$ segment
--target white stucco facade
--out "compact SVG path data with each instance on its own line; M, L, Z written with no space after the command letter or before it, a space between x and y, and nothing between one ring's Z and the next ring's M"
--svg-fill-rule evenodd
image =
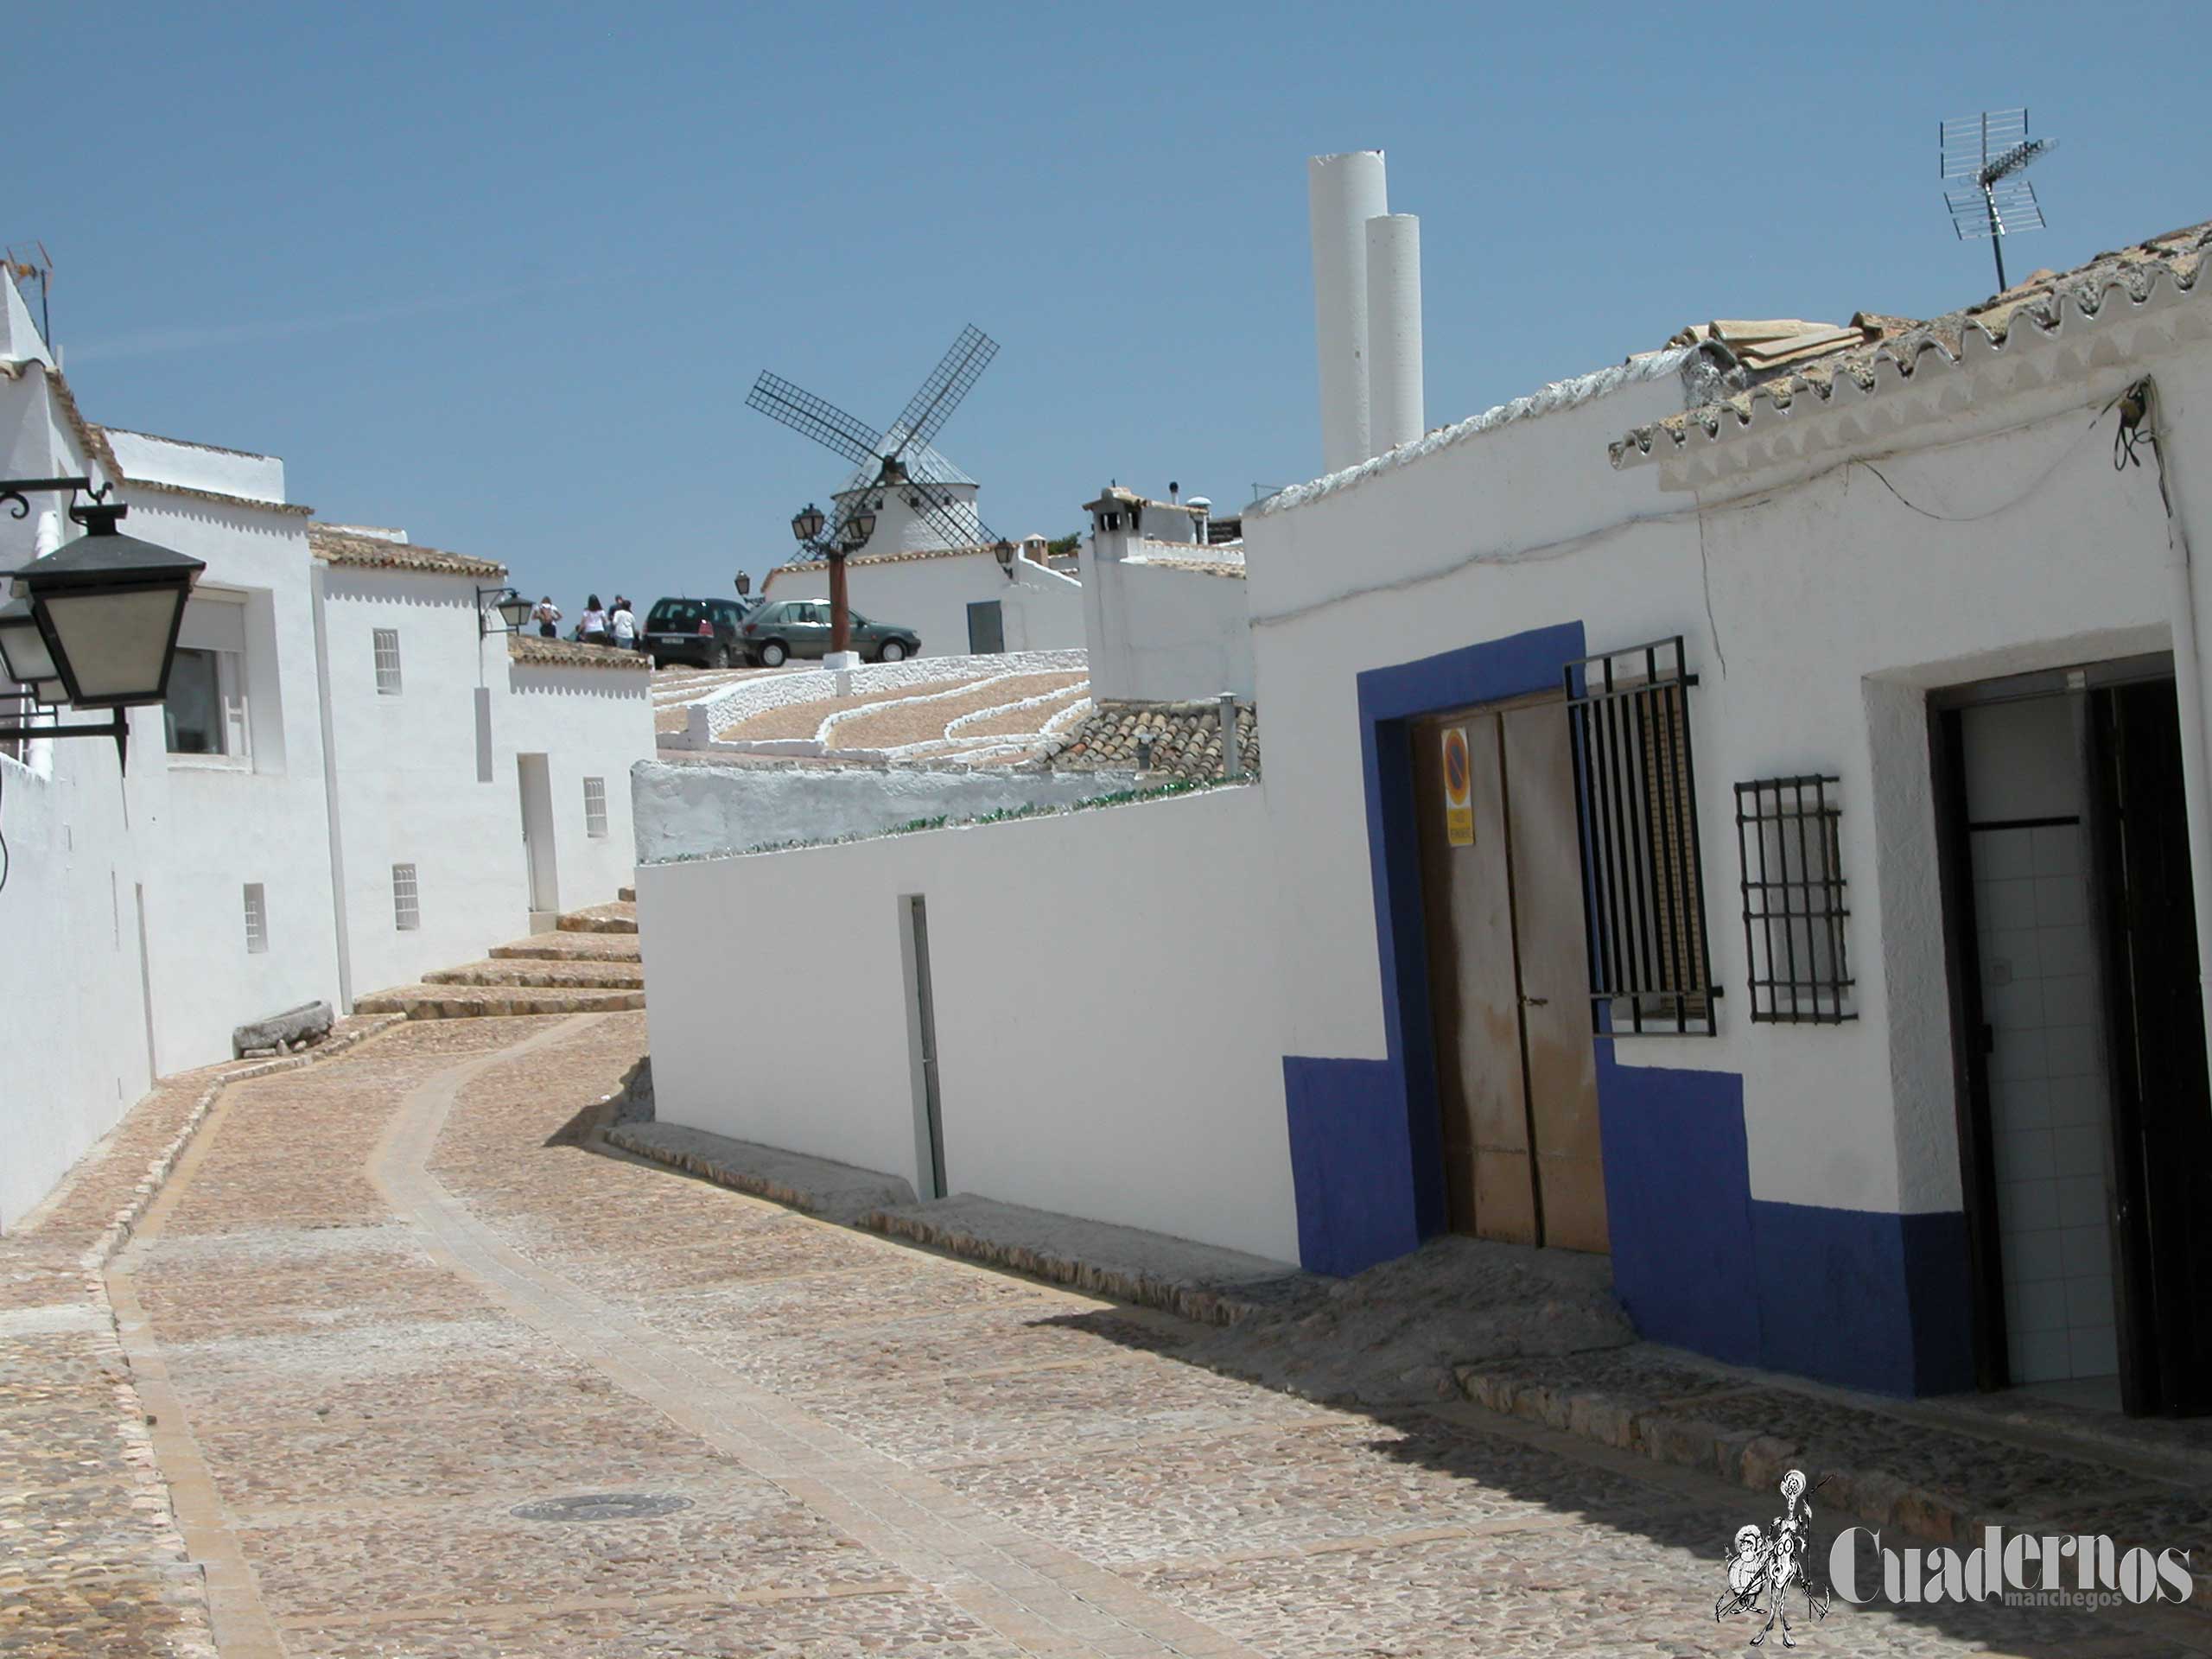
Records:
M467 960L529 925L515 757L545 756L562 901L575 906L613 899L634 862L628 767L654 752L648 675L626 659L611 670L478 639L473 585L488 579L333 569L311 555L308 509L289 503L281 460L86 423L11 283L0 282L6 327L0 351L0 461L10 478L87 476L129 507L125 531L205 562L183 618L168 708L132 710L127 772L103 738L34 739L22 758L0 754L0 826L10 858L0 913L14 946L0 962L0 1002L18 1048L41 1057L0 1084L0 1229L12 1225L145 1090L152 1078L230 1057L233 1028L288 1007L412 979L427 968ZM23 521L0 514L0 557L15 569L71 537L60 497L39 497ZM421 927L396 929L391 865L417 866ZM376 629L399 634L404 692L377 691ZM478 688L490 714L491 781L478 783ZM585 778L602 779L604 810L586 817Z
M970 650L970 606L996 607L1006 652L1079 647L1085 643L1081 582L1027 559L1014 559L1010 579L987 547L951 551L856 556L847 561L849 601L855 610L874 620L905 626L918 633L924 656L963 655ZM827 598L827 566L817 563L779 568L769 573L761 588L764 601Z
M940 1071L946 1179L950 1189L1147 1229L1287 1261L1297 1250L1274 1031L1276 1025L1264 805L1257 788L1229 788L1185 798L776 854L644 866L638 880L658 1114L663 1119L903 1175L925 1191L918 1147L911 971L901 951L906 897L925 897ZM725 918L774 949L731 948Z
M1097 700L1169 701L1203 699L1228 690L1249 701L1256 684L1243 549L1204 548L1150 539L1122 514L1093 504L1093 531L1084 552L1084 594L1093 698ZM1147 508L1144 521L1147 530L1159 518Z

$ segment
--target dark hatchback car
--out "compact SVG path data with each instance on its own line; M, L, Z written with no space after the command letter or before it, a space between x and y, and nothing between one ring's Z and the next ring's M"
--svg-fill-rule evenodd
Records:
M790 658L822 658L830 652L831 606L822 601L784 601L765 603L747 616L741 626L741 643L747 660L766 666L779 666ZM850 648L866 659L893 663L920 654L918 634L903 626L874 621L855 612L850 614Z
M671 663L688 663L702 668L727 668L741 663L747 656L741 632L748 612L743 601L721 599L664 598L655 602L645 619L641 645L657 669Z

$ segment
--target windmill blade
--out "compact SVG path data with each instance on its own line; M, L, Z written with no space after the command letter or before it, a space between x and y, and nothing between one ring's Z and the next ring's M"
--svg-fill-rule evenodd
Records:
M854 416L782 378L764 371L746 399L747 405L811 438L849 460L862 464L876 461L883 448L883 435Z
M964 327L950 348L912 399L891 430L898 443L892 453L897 454L929 444L973 386L998 349L997 343L972 325Z
M913 501L914 511L944 537L948 546L957 547L990 545L998 539L981 519L973 505L958 499L941 485L927 479L911 479L902 486Z

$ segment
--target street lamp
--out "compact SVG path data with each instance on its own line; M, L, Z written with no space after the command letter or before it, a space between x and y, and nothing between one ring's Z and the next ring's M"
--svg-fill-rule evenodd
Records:
M528 600L511 586L504 589L480 588L475 590L480 639L493 631L485 616L486 594L495 594L491 608L497 611L503 625L498 631L509 633L520 633L534 607Z
M795 538L802 543L811 543L820 536L825 522L825 517L819 508L810 503L793 517L791 522Z
M843 551L856 554L871 538L878 520L876 514L864 501L847 519L842 534Z
M992 551L1007 579L1010 581L1014 580L1014 562L1015 549L1012 541L1001 538L993 544Z
M185 604L205 563L118 531L127 505L106 503L86 477L0 481L0 502L13 502L16 518L28 516L28 493L84 491L93 495L90 504L69 508L69 515L87 534L12 573L13 601L0 609L0 653L10 678L30 685L38 702L116 710L110 725L0 726L0 736L110 735L122 755L127 735L123 709L164 702Z

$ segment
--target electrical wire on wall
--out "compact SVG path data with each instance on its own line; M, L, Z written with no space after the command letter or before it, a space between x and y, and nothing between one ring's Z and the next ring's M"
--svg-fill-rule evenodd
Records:
M2104 417L2119 407L2122 416L2114 439L2115 468L2132 463L2140 466L2134 454L2136 444L2152 441L2147 433L2137 434L2143 411L2143 383L2137 382L2105 404L2092 418L2081 436L2053 460L2025 488L2001 504L1975 513L1955 515L1935 512L1911 501L1873 462L1857 459L1846 464L1866 469L1903 506L1921 516L1942 523L1965 524L1978 522L2003 514L2024 503L2059 472ZM2133 416L2128 411L2130 398L2134 399Z

